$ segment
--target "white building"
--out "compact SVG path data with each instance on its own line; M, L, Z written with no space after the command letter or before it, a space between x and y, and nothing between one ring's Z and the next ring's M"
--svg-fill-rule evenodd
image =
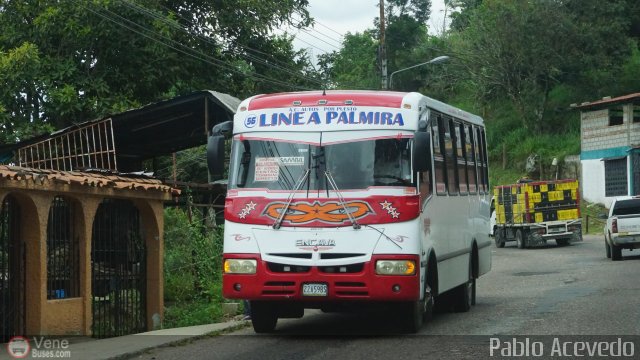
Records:
M581 111L581 150L582 180L583 198L588 201L603 204L608 207L615 196L630 195L640 195L640 92L614 98L607 97L597 101L571 106Z

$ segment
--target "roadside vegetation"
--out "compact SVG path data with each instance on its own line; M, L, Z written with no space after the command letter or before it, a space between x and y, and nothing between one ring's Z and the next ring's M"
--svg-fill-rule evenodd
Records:
M190 222L186 212L179 208L167 208L165 212L165 240L164 273L165 315L163 327L168 328L214 323L223 320L222 304L224 301L221 288L222 282L221 266L222 252L222 226L208 229L198 222Z

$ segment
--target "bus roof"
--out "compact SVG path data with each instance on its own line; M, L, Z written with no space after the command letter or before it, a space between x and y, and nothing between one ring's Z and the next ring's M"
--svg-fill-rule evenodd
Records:
M367 107L378 107L395 108L413 111L421 112L425 106L432 109L451 116L465 120L477 125L483 125L483 119L479 116L475 115L442 102L428 97L416 92L375 91L371 90L329 90L325 91L318 90L314 91L294 92L256 95L245 100L239 105L238 113L249 111L257 111L271 109L298 107L352 106Z
M286 108L294 106L308 107L315 106L343 106L347 105L360 106L376 106L394 108L400 108L407 93L384 91L352 91L332 90L328 91L315 91L283 93L260 95L250 98L246 111L274 108Z

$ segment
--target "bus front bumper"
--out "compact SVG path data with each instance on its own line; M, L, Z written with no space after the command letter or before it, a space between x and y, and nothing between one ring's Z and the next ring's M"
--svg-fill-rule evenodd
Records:
M420 264L418 256L412 255L373 255L370 261L359 264L323 266L306 266L275 264L261 260L259 254L225 254L225 259L233 258L240 259L257 259L257 269L255 274L223 274L223 294L225 298L232 299L259 300L283 300L316 302L347 301L415 301L419 299L420 288L419 284ZM414 260L416 265L414 275L378 275L375 271L376 260ZM325 294L303 294L303 288L305 284L313 286L318 284L320 289L327 289Z

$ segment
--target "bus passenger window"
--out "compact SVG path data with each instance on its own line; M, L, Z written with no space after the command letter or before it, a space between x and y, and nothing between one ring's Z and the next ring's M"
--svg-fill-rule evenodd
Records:
M450 118L449 121L444 121L445 133L445 156L447 167L448 190L450 195L459 195L459 189L457 161L455 145L456 140L455 137L455 131L453 122Z
M455 122L455 135L457 151L456 154L457 159L458 175L460 191L461 194L468 194L468 189L467 185L468 181L467 178L466 163L465 140L463 125L461 123Z
M468 184L470 194L477 194L477 172L476 168L477 150L477 144L474 143L474 137L473 128L469 125L465 125L465 138L467 161L467 166L469 183Z
M478 184L480 194L485 194L487 190L486 176L486 148L484 142L484 135L481 128L476 127L476 139L478 150L477 166L478 170Z
M432 126L431 130L434 166L435 182L436 194L441 195L446 195L447 191L446 170L446 165L444 155L444 143L443 130L440 124L443 119L439 117L432 119Z
M438 116L437 121L432 121L431 136L433 139L433 159L436 190L436 194L441 195L447 195L447 164L445 163L444 150L444 131L442 125L442 118Z

